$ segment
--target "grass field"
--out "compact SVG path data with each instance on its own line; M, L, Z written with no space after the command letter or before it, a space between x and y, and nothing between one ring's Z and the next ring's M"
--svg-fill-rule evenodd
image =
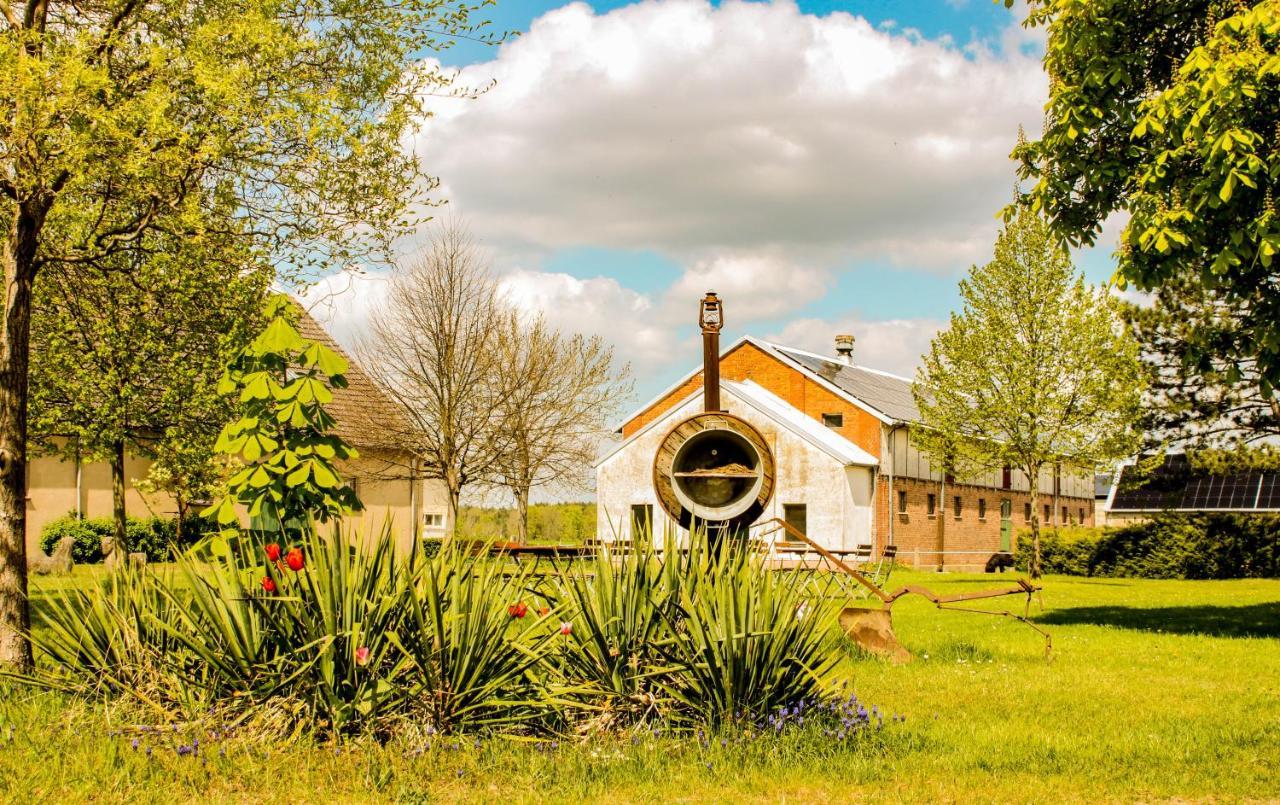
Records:
M111 708L20 688L0 691L0 790L7 801L69 800L124 801L434 801L571 802L589 799L616 801L1000 801L1266 800L1280 798L1280 581L1185 582L1051 577L1045 581L1044 611L1034 617L1053 633L1054 655L1046 663L1043 640L1033 630L1002 618L937 612L925 601L907 598L895 607L895 628L917 660L900 668L849 653L847 679L862 700L907 718L867 740L838 746L814 731L766 741L655 737L651 734L578 744L563 739L555 746L502 737L426 742L403 739L385 746L358 742L335 747L260 738L221 739L180 730L144 738L136 751ZM894 579L954 592L1000 582L1003 577L898 573ZM36 580L33 594L37 617L45 594L60 581ZM175 746L201 739L201 752L178 756ZM81 569L74 582L83 583L93 571Z

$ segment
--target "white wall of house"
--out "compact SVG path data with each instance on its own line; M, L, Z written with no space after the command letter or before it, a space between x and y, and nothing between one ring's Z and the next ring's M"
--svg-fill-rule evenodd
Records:
M898 477L937 481L941 480L941 475L931 465L928 454L918 448L909 429L899 429L892 437L891 448L885 452L892 455L893 473ZM1064 466L1060 470L1058 495L1076 497L1090 497L1093 493L1093 472L1091 468L1084 468ZM995 469L961 479L964 483L998 489L1003 488L1003 470ZM1041 468L1039 493L1053 496L1055 488L1055 468L1051 465ZM1013 469L1010 474L1010 487L1012 491L1029 492L1030 486L1026 473Z
M727 384L722 390L722 407L758 428L773 451L777 465L775 492L760 520L783 516L785 504L805 504L809 537L829 548L848 548L874 542L872 467L851 466L735 396ZM597 491L598 537L603 540L632 540L632 506L641 505L651 506L654 539L660 545L669 532L685 543L689 535L668 517L657 501L652 481L654 456L660 443L676 423L702 410L701 394L697 394L648 426L597 465Z

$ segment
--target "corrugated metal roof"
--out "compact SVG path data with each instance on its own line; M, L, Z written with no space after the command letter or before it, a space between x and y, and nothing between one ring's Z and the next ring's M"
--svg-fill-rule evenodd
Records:
M911 392L912 380L854 365L850 365L780 345L771 345L774 350L785 358L799 365L892 419L905 422L919 421L920 415Z

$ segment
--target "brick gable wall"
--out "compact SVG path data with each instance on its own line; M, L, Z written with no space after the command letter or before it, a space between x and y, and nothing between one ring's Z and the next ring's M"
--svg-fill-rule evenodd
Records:
M739 382L751 380L817 421L822 421L822 414L842 414L844 426L832 429L873 456L881 456L881 422L875 417L807 377L799 370L751 343L744 342L722 357L720 371L722 379ZM703 374L699 372L623 424L622 437L627 438L661 416L686 397L701 388Z

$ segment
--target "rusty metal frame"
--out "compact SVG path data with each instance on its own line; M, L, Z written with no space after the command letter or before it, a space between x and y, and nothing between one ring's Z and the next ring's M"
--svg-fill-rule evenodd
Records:
M880 600L884 610L889 611L897 600L908 595L918 595L930 601L939 609L977 614L986 614L1010 618L1026 625L1044 637L1046 658L1051 656L1052 638L1049 633L1031 620L1029 610L1032 596L1040 593L1042 588L1032 584L1027 579L1017 579L1017 586L974 591L942 596L925 587L918 585L905 585L889 593L866 574L854 568L808 536L780 518L772 518L756 525L771 526L767 533L780 529L790 536L810 547L826 561L861 585L872 595ZM1025 607L1022 615L1006 610L974 609L956 605L967 602L1006 596L1025 595Z

